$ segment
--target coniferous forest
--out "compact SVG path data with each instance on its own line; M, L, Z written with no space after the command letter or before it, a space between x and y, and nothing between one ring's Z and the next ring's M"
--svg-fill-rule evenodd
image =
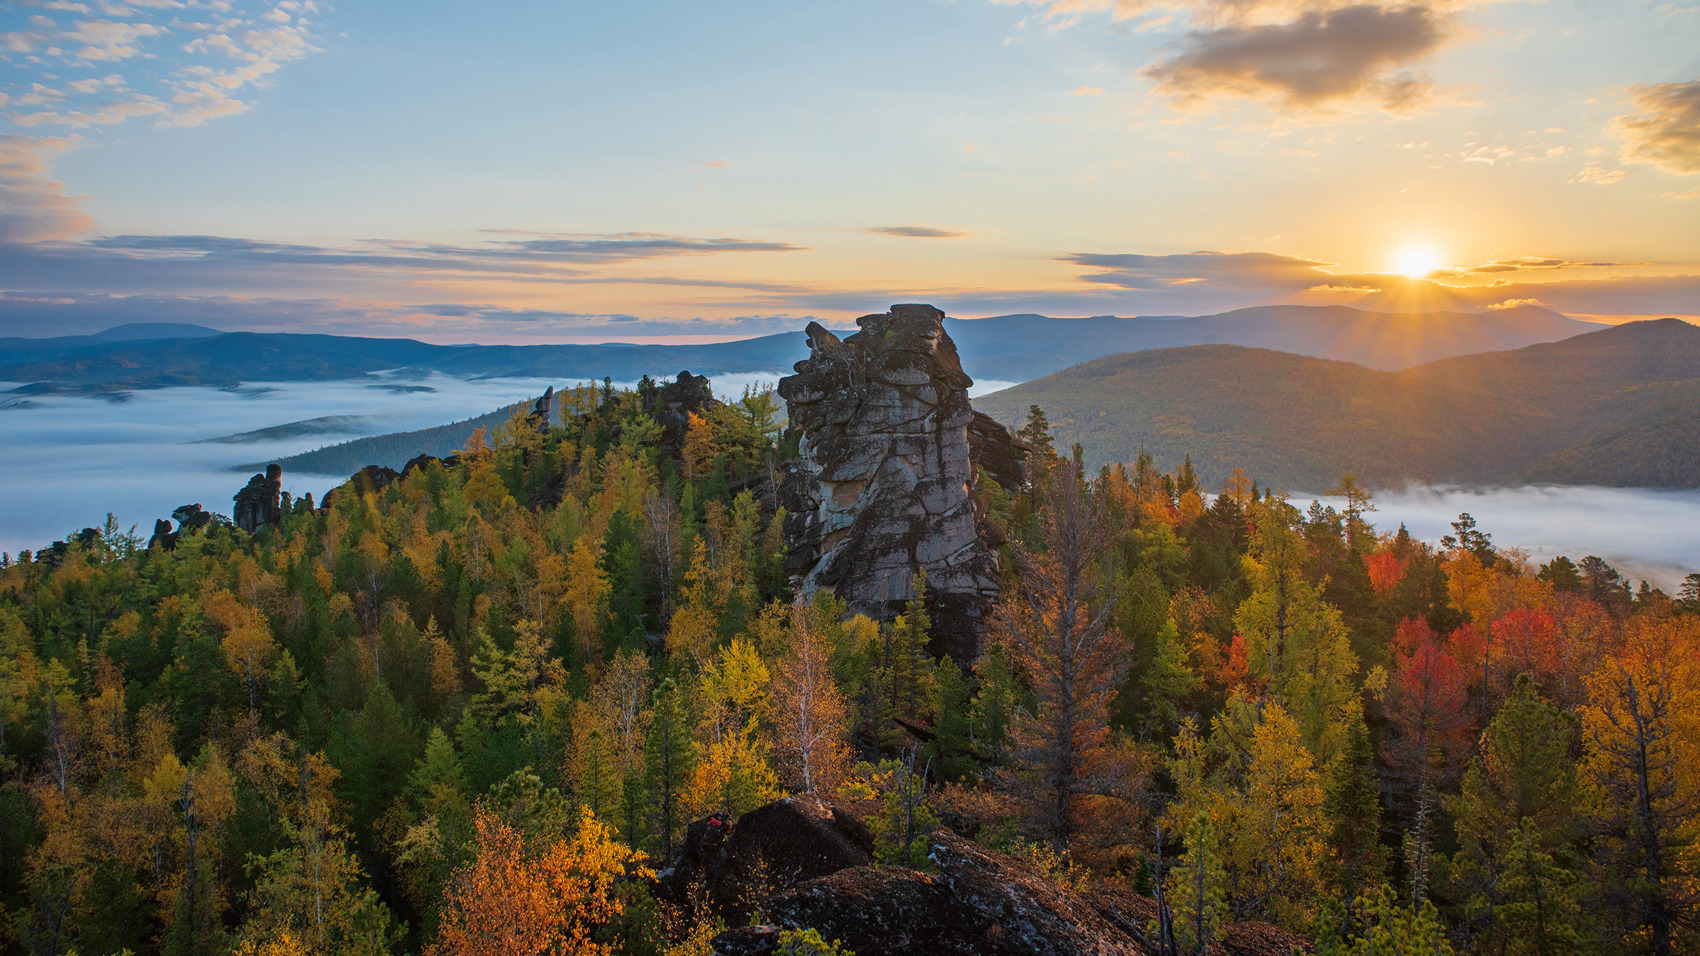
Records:
M1204 953L1236 923L1274 923L1320 953L1691 953L1700 922L1700 575L1674 596L1631 583L1594 556L1536 566L1464 514L1438 549L1375 523L1374 497L1347 475L1336 490L1347 508L1304 507L1239 472L1221 488L1203 488L1189 465L1160 474L1148 458L1087 473L1078 450L1056 449L1037 406L1018 435L1031 450L1019 489L978 482L979 507L998 531L1003 594L977 660L939 656L925 600L886 623L851 614L830 595L799 601L788 584L777 476L797 451L769 391L705 409L669 435L640 392L588 387L565 393L564 425L537 429L520 416L380 488L347 484L319 506L285 501L282 520L251 535L221 518L158 543L109 526L0 569L0 950L8 954L292 954L710 953L717 917L650 893L697 820L724 824L788 794L821 793L867 819L880 866L928 870L930 839L943 828L1025 861L1061 886L1120 885L1158 902L1144 938L1152 953ZM831 952L817 933L787 933L783 952Z

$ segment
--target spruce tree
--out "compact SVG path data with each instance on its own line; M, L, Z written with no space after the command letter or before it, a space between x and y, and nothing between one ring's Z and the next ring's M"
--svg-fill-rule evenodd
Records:
M675 681L670 678L663 680L654 693L654 711L645 750L645 787L664 860L672 860L676 838L682 829L684 821L680 797L687 785L695 764L695 744L690 733L690 722Z

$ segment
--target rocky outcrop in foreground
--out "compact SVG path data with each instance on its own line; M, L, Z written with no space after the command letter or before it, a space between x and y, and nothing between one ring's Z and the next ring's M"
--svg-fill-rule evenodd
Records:
M703 821L692 825L678 859L658 876L656 896L679 907L696 891L732 927L713 939L715 952L724 956L767 956L775 951L781 930L813 928L860 954L920 952L936 956L1148 954L1144 928L1155 915L1155 902L1112 884L1077 892L1057 884L1035 868L943 829L935 835L931 859L937 872L873 865L871 834L851 806L810 794L784 799L747 813L733 825ZM1212 950L1230 956L1288 956L1305 941L1264 923L1233 924ZM761 913L762 925L743 925L753 912Z
M985 615L999 592L996 557L974 503L977 449L993 480L1013 486L1022 482L1026 449L997 421L974 414L966 394L973 381L963 370L954 344L942 326L943 313L929 305L896 305L887 313L857 318L859 331L842 340L816 322L807 326L811 355L778 383L779 394L787 401L790 424L799 433L801 460L790 468L782 495L789 547L786 568L801 595L826 590L845 600L852 611L889 621L911 597L911 581L918 569L927 572L928 604L937 648L960 660L974 660Z

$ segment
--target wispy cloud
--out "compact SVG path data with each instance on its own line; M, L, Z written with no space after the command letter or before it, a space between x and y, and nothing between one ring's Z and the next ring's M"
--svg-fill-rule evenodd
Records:
M93 333L125 322L185 322L228 331L292 332L419 337L441 342L492 341L523 339L694 336L743 337L798 330L817 316L812 313L774 312L723 317L683 316L642 317L622 312L586 312L563 309L517 308L488 303L401 303L353 298L292 298L221 295L42 293L0 293L0 308L8 314L7 334L36 337Z
M67 218L75 207L38 176L22 182L36 191L17 190L23 213L14 227L21 241L0 244L0 272L13 292L73 290L119 294L237 292L262 295L290 289L373 298L417 298L420 283L494 284L622 284L736 289L775 294L795 290L791 285L742 280L723 274L702 277L619 274L608 269L628 264L737 253L794 252L804 248L790 243L732 238L702 238L649 233L577 234L493 233L499 237L482 243L456 244L374 240L342 246L322 246L217 236L143 235L108 236L72 241L61 238L75 227L87 227L86 219Z
M1061 258L1065 261L1100 270L1080 277L1085 281L1135 290L1152 290L1203 283L1216 288L1257 289L1279 294L1306 289L1333 277L1321 270L1329 263L1273 253L1200 251L1192 253L1165 255L1076 253Z
M1648 164L1667 172L1682 174L1700 173L1700 80L1681 83L1673 82L1634 87L1632 101L1640 112L1615 117L1608 126L1608 132L1625 141L1621 158L1626 162Z
M923 226L881 226L879 227L870 227L867 231L872 233L911 238L961 238L970 236L970 233Z

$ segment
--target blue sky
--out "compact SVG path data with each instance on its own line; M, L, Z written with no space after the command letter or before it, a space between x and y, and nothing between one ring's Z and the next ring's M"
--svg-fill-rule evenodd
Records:
M0 7L0 334L52 334L132 321L187 320L228 328L401 334L441 341L566 341L753 334L880 310L893 301L932 301L957 314L1196 314L1273 301L1481 309L1525 300L1607 320L1700 311L1700 4L1639 2L1343 3L1336 0L1113 0L673 4L63 0Z

